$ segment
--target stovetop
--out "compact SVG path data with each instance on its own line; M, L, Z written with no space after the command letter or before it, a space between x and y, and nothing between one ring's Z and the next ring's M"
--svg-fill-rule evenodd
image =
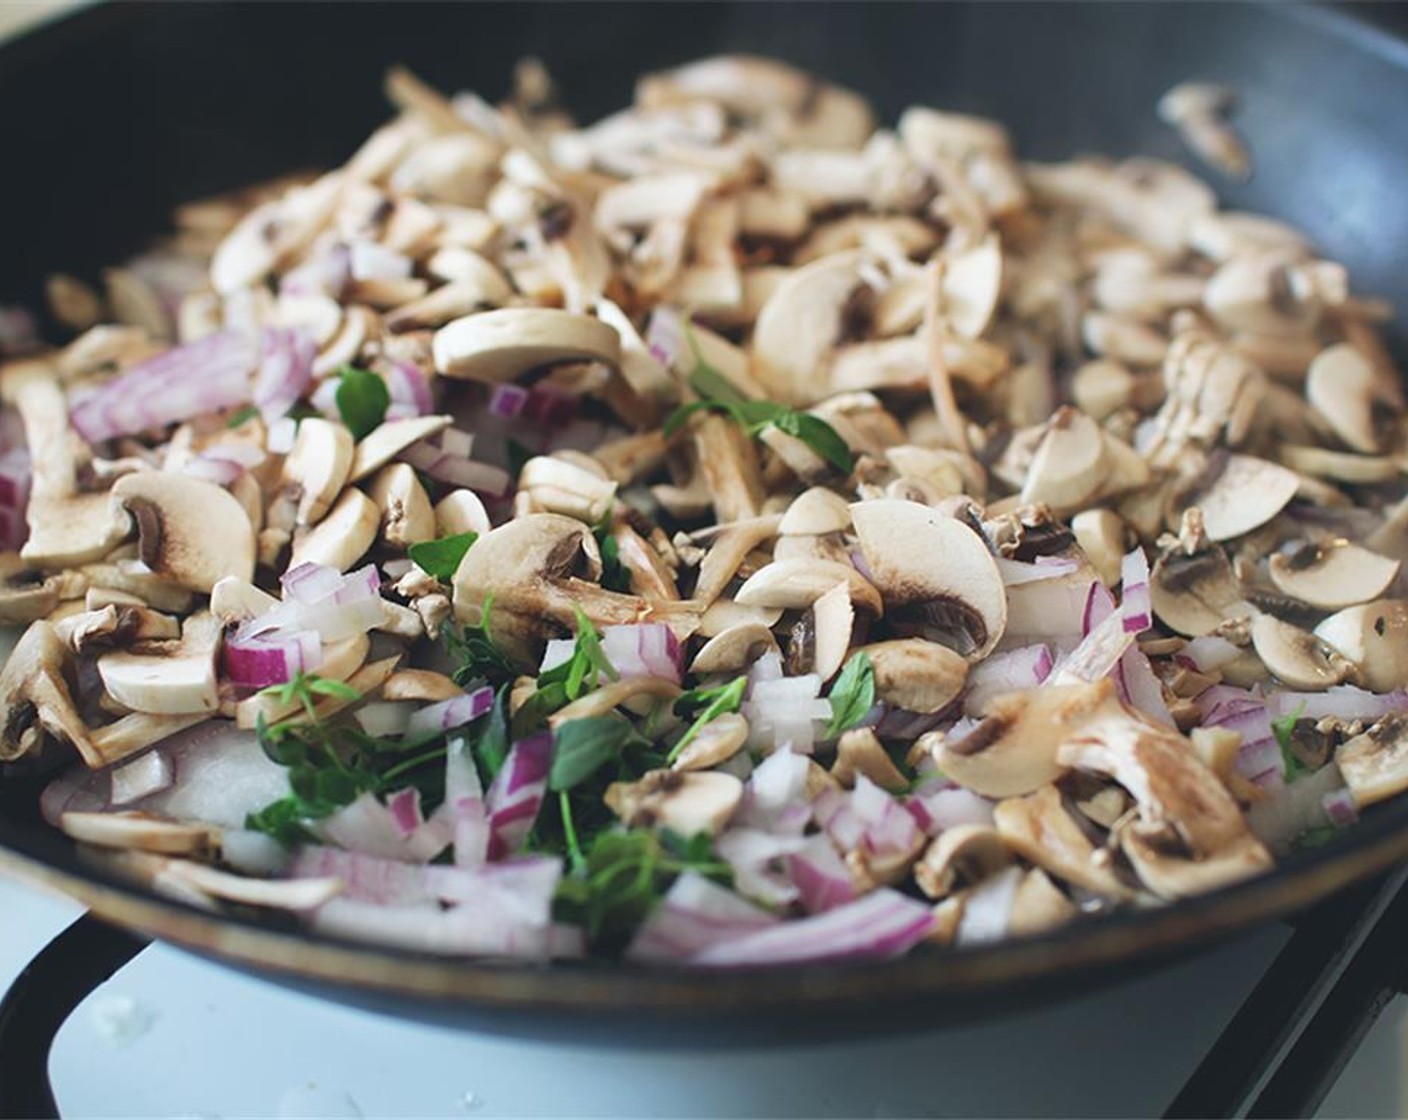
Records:
M79 1004L56 1038L49 1067L58 1108L67 1117L402 1116L449 1117L890 1117L1041 1115L1127 1116L1199 1111L1208 1080L1228 1073L1206 1058L1261 1044L1246 1007L1268 969L1294 966L1292 931L1275 925L1139 980L1070 1002L971 1028L815 1046L646 1052L541 1043L412 1024L316 1000L160 945L149 948ZM1400 1078L1405 1000L1400 999L1381 1017L1322 1106L1319 1115L1400 1115L1403 1111ZM73 904L0 880L0 987L5 987L43 946L81 913ZM1237 1046L1222 1036L1240 1010Z

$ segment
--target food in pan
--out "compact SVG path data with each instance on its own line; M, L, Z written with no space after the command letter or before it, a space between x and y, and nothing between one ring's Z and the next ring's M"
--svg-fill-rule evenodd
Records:
M772 61L724 56L641 78L633 106L585 128L563 114L544 69L525 63L506 103L442 96L399 69L386 84L398 112L341 167L179 207L171 236L100 280L50 277L47 316L62 346L25 345L23 315L10 314L0 393L9 412L0 616L25 628L0 677L0 756L14 772L53 772L42 811L92 858L198 907L284 909L323 933L451 955L546 958L610 954L641 962L727 966L884 956L1038 933L1115 910L1170 902L1258 876L1296 848L1331 842L1362 810L1408 787L1408 615L1400 564L1408 548L1404 392L1375 327L1387 312L1286 224L1218 208L1213 190L1177 166L1143 159L1021 163L999 123L920 107L880 129L863 98ZM1247 155L1213 102L1182 91L1163 112L1237 174Z

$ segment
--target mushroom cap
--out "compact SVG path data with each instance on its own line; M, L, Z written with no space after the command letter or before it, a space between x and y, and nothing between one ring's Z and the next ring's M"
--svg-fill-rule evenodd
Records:
M1386 591L1397 577L1401 566L1399 562L1343 540L1337 540L1318 547L1309 547L1290 553L1280 551L1271 557L1268 564L1270 577L1279 591L1323 610L1336 610L1375 599Z
M398 454L415 443L434 436L449 426L452 418L444 414L396 419L385 421L370 432L357 444L350 465L347 481L355 483L369 476L391 461Z
M968 671L968 661L947 647L924 639L910 638L870 644L861 649L869 656L874 672L877 696L882 700L905 710L928 714L940 711L954 700L963 689Z
M1021 856L1062 880L1112 898L1127 898L1132 892L1113 870L1108 858L1101 858L1086 832L1066 808L1059 791L1054 785L1046 785L1024 797L1004 799L994 809L995 827L1008 845Z
M1314 634L1354 665L1357 678L1366 688L1382 693L1408 687L1408 600L1379 600L1343 609L1323 620L1315 629Z
M1323 639L1269 614L1260 614L1253 621L1251 631L1252 642L1257 654L1270 672L1292 688L1311 690L1323 690L1344 681L1352 671L1352 663Z
M867 256L859 250L830 254L791 272L775 289L759 313L752 340L752 374L774 399L795 406L809 405L829 395L828 369L832 352L840 340L846 311L854 291L862 281L862 268Z
M130 710L160 715L176 715L213 712L220 706L215 664L222 624L207 611L187 619L180 640L154 643L106 654L98 659L97 667L107 693Z
M332 567L345 573L372 547L381 521L381 514L375 502L363 492L353 487L348 487L325 517L312 528L295 539L288 568L311 562Z
M743 670L766 653L778 649L777 642L770 627L757 622L742 622L726 628L709 639L699 650L689 668L689 672L695 675Z
M1052 686L999 696L988 703L984 717L967 736L942 746L938 759L940 770L955 782L984 796L999 798L1025 795L1057 779L1066 768L1057 755L1062 743L1115 701L1113 683L1107 679L1095 683Z
M867 565L884 601L886 614L896 623L943 641L944 632L958 632L952 640L971 661L987 656L1001 638L1007 621L1007 602L1002 577L984 540L964 522L917 503L894 499L879 499L851 504L851 515Z
M724 827L742 798L743 784L736 776L718 771L686 772L663 770L647 772L639 781L632 783L614 783L607 789L604 800L628 827L664 828L686 838L702 833L714 835Z
M314 524L324 516L348 480L354 457L354 440L351 432L345 425L317 417L308 417L299 423L294 445L285 459L282 472L284 481L297 484L302 489L298 503L297 522L302 525Z
M1375 454L1382 450L1374 421L1374 406L1380 395L1378 375L1368 357L1350 343L1339 343L1322 350L1310 364L1306 375L1305 390L1306 400L1345 444L1356 452Z
M811 606L840 582L848 585L852 599L862 607L878 617L882 612L881 595L872 584L853 568L835 561L812 559L792 559L772 562L761 568L746 580L733 597L740 605L766 608L803 609Z
M959 824L944 830L928 847L914 868L915 881L929 898L941 898L953 892L957 887L980 882L1010 866L1014 860L1013 854L997 831L987 826L976 824Z
M144 471L122 476L110 491L115 501L132 513L139 533L139 557L153 573L194 591L208 593L220 579L231 576L251 583L255 564L255 536L250 521L237 499L217 485L191 476L167 472Z
M553 308L517 307L485 311L455 320L436 331L433 342L435 368L441 375L492 382L508 381L532 369L555 363L579 361L600 361L614 368L621 363L621 338L613 327L592 316Z
M1342 743L1336 751L1335 761L1358 806L1362 808L1401 793L1408 788L1408 715L1398 712L1385 717L1361 734Z
M1222 541L1242 536L1270 521L1280 513L1295 495L1302 481L1295 472L1277 464L1249 456L1233 454L1227 457L1223 468L1211 485L1192 497L1188 502L1201 508L1206 533L1211 540Z

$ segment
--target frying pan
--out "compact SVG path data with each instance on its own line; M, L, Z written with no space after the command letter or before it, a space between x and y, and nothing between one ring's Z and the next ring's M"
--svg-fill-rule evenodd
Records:
M1408 206L1408 47L1380 24L1399 18L1395 11L1230 5L694 5L330 6L201 4L92 8L0 49L0 214L5 215L0 300L34 303L45 271L93 272L160 232L172 204L293 168L339 163L386 113L378 83L385 66L402 60L444 89L506 90L512 62L527 52L544 58L583 120L627 103L634 75L721 50L746 50L779 56L866 93L884 121L914 101L981 113L1006 122L1025 156L1048 159L1087 151L1184 158L1177 139L1155 120L1154 102L1173 83L1195 77L1232 83L1244 98L1239 122L1253 144L1258 172L1250 183L1222 191L1228 205L1267 212L1308 230L1328 257L1348 264L1360 290L1408 305ZM704 974L591 961L540 966L452 961L321 938L263 918L210 916L114 880L84 864L70 843L40 822L35 779L0 775L0 868L57 886L113 922L329 995L411 1014L487 1020L497 1029L567 1030L602 1038L624 1021L657 1038L704 1023L747 1024L781 1037L829 1023L854 1032L864 1023L949 1022L1077 991L1307 906L1408 857L1408 797L1378 808L1334 846L1294 856L1268 876L1157 911L1103 918L1034 939L869 964Z

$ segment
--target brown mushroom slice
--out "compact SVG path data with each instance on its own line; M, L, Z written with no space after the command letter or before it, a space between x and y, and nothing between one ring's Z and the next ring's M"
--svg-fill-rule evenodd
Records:
M645 711L662 701L671 702L681 694L681 686L670 680L658 677L637 677L614 681L604 684L566 705L548 717L548 724L554 730L575 720L606 716L614 709L639 699L646 701Z
M854 788L858 776L863 776L881 788L891 793L902 793L909 788L910 782L894 763L871 728L853 728L840 736L836 746L836 759L830 771L831 777L844 788Z
M1403 600L1380 600L1340 610L1322 621L1315 629L1314 635L1354 665L1356 681L1374 692L1384 693L1408 687L1408 603Z
M88 730L75 708L67 679L72 663L72 655L47 621L31 622L8 656L0 673L0 711L4 711L4 723L0 727L0 762L12 761L40 752L47 737L77 747L91 766L101 764L93 762Z
M442 673L426 669L404 669L392 674L382 686L381 699L388 701L419 701L425 703L433 703L451 699L464 695L464 689Z
M133 712L93 730L89 737L89 748L84 750L84 761L95 769L110 766L129 758L168 737L211 718L211 713L207 712L162 715L140 712Z
M689 668L691 675L744 671L761 656L778 649L777 641L770 627L758 622L742 622L729 627L710 638L699 650Z
M446 376L493 382L508 381L529 370L554 363L598 360L615 369L621 361L620 337L615 329L595 317L553 308L537 307L514 307L478 313L451 322L435 333L433 347L436 372Z
M107 693L130 710L161 715L174 715L215 712L219 705L216 671L216 657L222 626L209 611L187 618L179 641L155 642L106 654L98 658L97 667Z
M870 659L874 672L877 696L889 704L910 711L929 714L940 711L954 700L963 689L968 671L968 661L946 646L916 638L910 638L874 643L861 648Z
M1384 593L1397 577L1401 566L1399 562L1343 540L1337 540L1321 546L1306 544L1293 550L1274 553L1268 564L1271 580L1282 593L1321 609L1332 611L1374 600Z
M1302 481L1296 473L1277 464L1249 456L1233 454L1227 457L1223 468L1211 484L1188 499L1188 503L1201 509L1206 533L1212 541L1223 541L1242 536L1267 523L1279 514L1296 494Z
M407 463L394 463L383 467L375 477L369 490L369 495L380 511L383 538L389 544L403 549L412 544L433 539L436 535L436 519L428 497L413 468Z
M829 395L826 374L832 351L837 344L852 294L861 282L865 253L854 251L825 256L794 271L780 283L758 315L752 342L752 374L774 399L802 407Z
M360 490L349 486L326 516L316 525L295 538L288 567L292 568L304 563L323 564L345 573L372 547L381 523L381 513L375 502Z
M1324 419L1336 436L1354 451L1372 455L1381 450L1374 414L1376 405L1382 403L1379 377L1368 357L1350 343L1338 343L1320 352L1310 364L1306 375L1305 396L1312 408Z
M703 726L685 746L672 765L672 769L678 771L695 771L711 769L733 758L745 746L750 729L746 719L737 713L726 713L716 717Z
M1359 808L1363 808L1401 793L1408 788L1408 716L1401 712L1395 712L1381 719L1366 731L1342 743L1336 750L1335 761Z
M110 604L97 609L84 610L54 622L56 634L78 654L105 647L122 646L145 642L178 639L180 635L180 624L176 618L141 606Z
M1030 936L1050 931L1076 919L1080 915L1077 907L1052 881L1043 871L1035 869L1026 872L1017 886L1013 899L1006 933L1012 937Z
M748 519L723 525L700 564L693 598L700 603L709 604L719 597L737 572L744 559L750 552L776 535L779 529L780 519L776 515Z
M635 783L611 783L603 800L628 828L641 827L666 829L682 837L692 837L699 834L716 835L726 825L742 798L743 783L733 775L717 771L693 772L661 770L648 772Z
M153 573L194 591L208 593L219 580L230 575L248 582L253 578L255 559L254 531L240 503L227 491L212 483L186 475L149 471L125 475L112 488L113 499L132 514L138 528L138 556Z
M849 504L844 497L827 488L818 486L810 488L791 501L776 530L783 535L818 535L834 532L844 532L851 527Z
M850 510L867 566L892 621L922 635L943 641L974 661L986 656L1002 637L1007 622L1007 601L1001 574L983 539L964 522L917 503L890 498L853 503Z
M881 595L874 586L852 567L833 561L806 559L775 561L762 567L743 584L734 595L735 601L744 606L789 609L806 609L841 582L847 583L853 601L874 615L883 614Z
M1114 686L1108 679L1091 684L1056 685L996 697L988 703L982 720L966 736L943 744L936 757L941 771L955 782L986 797L1001 798L1025 795L1057 779L1066 768L1057 758L1060 743L1114 702Z
M59 824L62 831L72 839L106 848L129 849L168 855L188 855L206 858L218 847L219 830L207 825L171 821L140 812L68 812L61 814Z
M951 329L961 336L974 339L982 335L996 312L1002 284L1003 258L1000 240L996 233L990 233L976 245L958 252L946 253L942 284L945 317Z
M731 419L715 414L706 414L695 417L690 423L699 469L718 522L727 523L758 517L762 511L764 489L756 450L751 440L741 427Z
M60 575L47 575L28 566L16 552L0 553L0 624L25 624L47 616L59 606L66 581Z
M1019 500L1025 504L1045 503L1060 512L1079 508L1093 498L1106 480L1107 468L1103 433L1094 420L1077 410L1068 407L1060 409L1052 419L1029 464Z
M1014 860L1013 854L996 830L983 825L959 824L947 829L931 842L914 867L914 879L925 895L931 898L943 898L961 887L979 883L1010 866Z
M1201 636L1213 633L1226 619L1241 617L1254 613L1255 609L1243 599L1241 586L1224 551L1215 545L1207 545L1191 554L1180 549L1169 550L1157 560L1151 573L1150 588L1153 611L1161 623L1178 633L1189 636Z
M1021 856L1062 880L1114 899L1130 897L1131 889L1114 873L1108 851L1097 848L1065 806L1060 793L1054 785L1047 785L1026 796L1001 800L994 809L994 825L1008 846Z
M594 558L599 572L599 558L586 524L557 514L540 513L521 516L487 533L466 553L453 579L455 616L462 621L477 622L486 598L492 594L496 626L501 611L537 625L574 626L578 608L598 625L657 620L671 626L679 637L686 637L697 628L699 607L691 601L654 602L631 595L608 591L575 573Z
M409 417L385 421L365 436L356 446L346 481L354 483L368 477L387 464L397 455L413 444L432 437L448 427L452 418L444 414L431 416Z
M472 490L460 489L449 492L434 508L437 536L449 536L472 532L482 535L490 531L492 525L481 499Z
M1290 687L1305 690L1323 690L1347 680L1353 670L1353 664L1324 640L1269 614L1260 614L1252 621L1251 636L1254 649L1269 671Z
M1120 843L1143 884L1160 897L1178 898L1200 893L1264 872L1273 865L1269 853L1250 831L1238 805L1214 773L1200 759L1184 737L1168 727L1147 722L1115 704L1062 743L1058 756L1063 765L1113 778L1135 798L1139 815L1115 829Z

